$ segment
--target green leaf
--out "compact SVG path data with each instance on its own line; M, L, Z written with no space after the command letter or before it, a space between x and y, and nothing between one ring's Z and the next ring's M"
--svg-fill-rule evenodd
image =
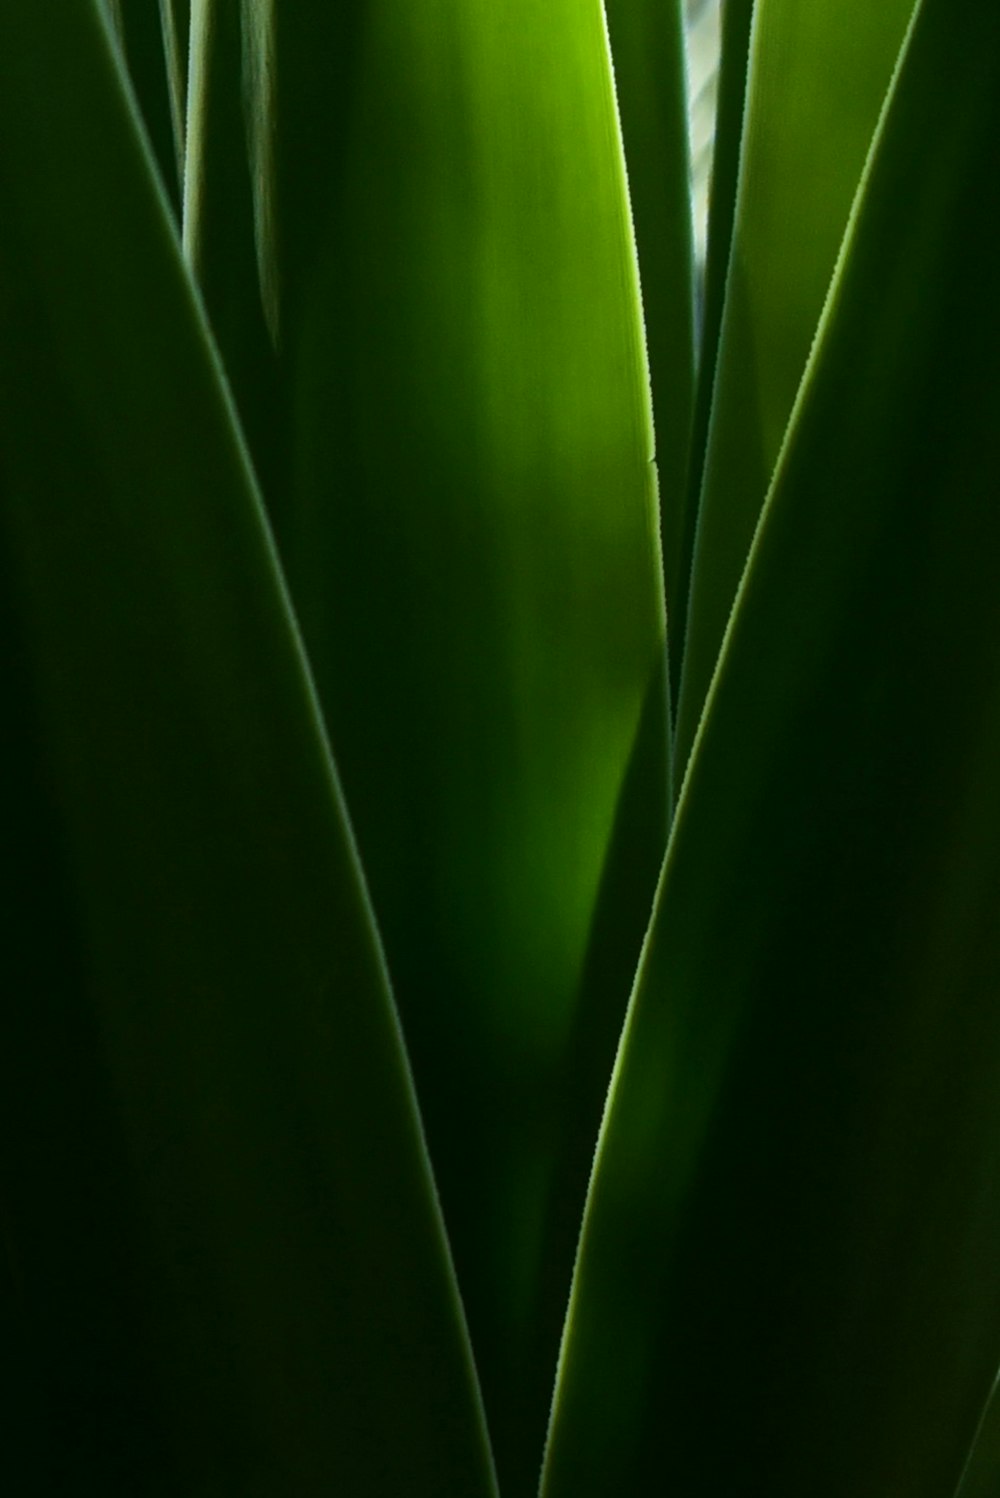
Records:
M683 527L680 534L678 567L679 589L676 599L671 601L670 646L674 663L683 661L691 571L700 491L711 410L736 207L738 171L743 125L751 26L755 0L725 0L720 19L720 49L716 115L708 205L707 248L702 297L703 307L698 342L698 365L691 433ZM674 665L675 696L679 683L679 665Z
M278 365L273 340L275 309L272 297L265 308L266 261L274 252L263 243L265 216L262 185L269 179L268 163L248 155L246 109L241 62L244 52L241 0L196 0L191 17L190 78L183 221L184 254L211 315L213 336L225 353L226 370L244 430L251 434L255 472L270 501L272 523L282 520L276 497L282 483L286 441ZM266 102L261 100L260 138L267 134ZM245 54L252 56L249 38Z
M179 44L180 38L166 30L168 0L100 0L118 42L160 172L175 211L180 208L180 180L177 128L176 80L168 68L167 43ZM170 57L171 65L176 72L176 57Z
M736 591L820 315L849 212L914 0L886 0L880 4L839 0L761 0L755 9L737 201L693 554L675 749L675 784L680 785Z
M1000 1112L1000 946L996 916L1000 884L999 510L1000 458L1000 305L989 184L1000 170L1000 20L992 7L965 14L960 28L945 0L922 0L734 613L680 803L602 1128L567 1325L543 1487L546 1498L651 1491L668 1484L689 1496L885 1494L929 1498L955 1491L1000 1355Z
M188 62L192 0L159 0L160 5L164 55L166 64L170 117L173 134L178 183L183 184L185 176L187 103L188 95Z
M66 6L60 16L0 3L0 560L13 636L4 632L4 695L14 708L0 795L30 893L4 905L4 949L16 962L2 1017L4 1072L22 1071L4 1094L3 1190L6 1232L22 1265L23 1313L38 1355L46 1441L37 1458L72 1492L492 1493L494 1489L467 1340L381 953L295 624L216 360L97 3ZM70 1410L80 1469L59 1472ZM100 1413L96 1435L71 1402ZM26 1492L33 1474L14 1473L11 1492ZM79 1037L80 1076L67 1064Z
M259 287L249 317L263 309L276 345L281 395L264 423L247 420L253 452L267 454L280 430L286 454L264 486L354 819L410 1048L506 1491L533 1490L591 1145L665 839L667 790L663 596L649 402L631 232L603 20L598 3L431 3L272 6L261 1L243 8ZM236 390L244 363L210 283L206 298ZM199 236L210 264L226 264L228 238L211 246L208 226ZM561 1100L575 1081L578 1099L564 1120ZM234 232L234 219L218 212L218 233Z
M682 638L679 601L686 591L681 541L687 526L685 510L695 364L693 233L685 89L682 0L669 0L666 4L618 0L607 0L605 5L628 173L629 191L637 244L654 412L672 681L679 680L680 656L673 637Z
M1000 1382L995 1380L980 1419L954 1498L994 1498L1000 1488Z

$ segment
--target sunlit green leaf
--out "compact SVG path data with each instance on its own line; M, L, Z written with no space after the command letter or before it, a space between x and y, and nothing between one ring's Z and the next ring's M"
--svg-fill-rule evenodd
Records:
M286 458L264 485L345 786L402 1013L501 1464L514 1492L534 1489L587 1164L665 836L667 794L663 598L651 427L631 234L601 6L428 1L417 4L246 4L243 14L259 293L277 351L281 397L262 423L248 420L253 451L266 453L283 427ZM238 391L241 359L211 283L207 301ZM226 265L228 237L211 246L208 226L198 237L210 265ZM563 1115L562 1100L572 1088L582 1111ZM223 211L219 235L241 231Z
M740 595L680 803L599 1143L556 1396L544 1491L548 1498L673 1489L686 1494L936 1497L954 1493L1000 1352L1000 1110L1000 944L996 913L1000 893L999 682L1000 292L988 194L1000 165L1000 18L982 8L959 30L944 0L923 0Z
M1000 1351L1000 586L1000 277L990 208L1000 152L1000 22L994 8L923 0L726 0L707 266L701 239L706 100L696 42L716 0L78 0L55 6L0 0L0 1493L72 1498L497 1498L493 1448L504 1498L535 1498L551 1406L543 1498L987 1498L995 1491ZM670 765L668 700L680 690L680 736Z
M681 0L668 0L667 4L619 0L607 0L605 5L624 143L641 278L644 320L652 386L661 508L668 629L673 681L678 680L680 657L674 650L675 617L686 588L682 575L682 539L686 526L687 475L694 379L694 276Z

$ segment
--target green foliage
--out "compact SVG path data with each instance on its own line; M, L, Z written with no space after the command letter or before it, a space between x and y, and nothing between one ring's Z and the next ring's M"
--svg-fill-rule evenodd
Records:
M594 0L75 0L57 11L0 0L0 569L4 995L0 1009L0 1477L13 1495L497 1495L590 1498L669 1489L689 1497L978 1498L996 1480L994 1378L1000 1359L999 861L1000 294L987 191L1000 166L1000 23L982 6L956 25L943 0L728 0L699 346L680 5Z

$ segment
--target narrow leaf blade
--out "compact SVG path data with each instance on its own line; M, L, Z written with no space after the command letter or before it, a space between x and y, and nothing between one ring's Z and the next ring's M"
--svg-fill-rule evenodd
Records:
M1000 1235L996 901L1000 887L997 511L992 499L1000 479L1000 287L983 184L998 173L1000 30L991 10L959 30L947 4L922 0L831 305L758 534L675 822L655 914L615 1073L592 1183L551 1428L544 1494L640 1492L670 1481L690 1495L887 1493L926 1498L954 1491L998 1364L1000 1305L994 1268Z
M797 0L761 0L755 9L737 200L693 553L675 752L675 783L680 784L735 595L823 306L852 203L913 6L913 0L889 0L878 6L827 0L804 6Z
M70 1011L97 1028L137 1209L118 1203L133 1231L150 1339L145 1355L181 1487L188 1491L493 1492L467 1342L384 967L294 622L220 374L96 4L72 5L54 26L40 8L0 3L0 392L3 567L26 651L44 761L42 812L55 819L79 959L62 995ZM34 1079L63 1133L87 1126L41 1068ZM45 1204L23 1195L15 1234L29 1242ZM101 1240L68 1238L58 1247L65 1260L101 1254ZM150 1450L145 1482L157 1492L159 1454ZM7 1141L14 1153L36 1147L30 1133ZM38 935L50 931L50 909L37 907ZM58 1363L58 1337L44 1351Z
M414 1064L505 1486L533 1490L593 1131L665 840L667 808L665 630L655 468L635 264L603 17L599 3L414 3L245 5L242 19L260 283L250 317L263 305L277 350L280 399L265 428L248 423L254 456L270 449L275 420L288 441L265 491L346 788ZM243 356L217 320L237 391ZM581 1089L565 1123L559 1104L577 1072ZM229 253L219 239L208 259L224 267ZM210 316L223 305L208 286Z

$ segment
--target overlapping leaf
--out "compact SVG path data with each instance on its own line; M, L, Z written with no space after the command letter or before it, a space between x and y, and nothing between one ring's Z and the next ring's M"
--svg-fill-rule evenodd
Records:
M169 115L172 131L178 183L182 190L185 174L186 146L186 126L188 91L188 65L190 42L191 0L159 0L164 58L167 82Z
M601 5L373 0L88 0L52 17L0 0L0 659L4 712L0 888L6 1001L0 1016L0 1396L8 1421L0 1483L17 1493L491 1493L494 1485L460 1309L373 921L303 653L249 465L263 487L346 781L413 1048L510 1498L530 1492L591 1141L666 828L666 690L656 495L635 267ZM607 6L631 176L665 490L666 578L676 613L694 541L682 470L704 474L679 763L691 762L601 1134L562 1358L545 1480L546 1498L643 1492L969 1498L993 1481L991 1386L1000 1355L998 900L1000 307L986 186L997 179L1000 22L981 6L956 30L944 0L921 0L802 384L836 251L912 6L757 3L738 194L735 171L750 5L728 5L702 384L690 457L691 293L677 7ZM252 450L248 455L174 238L147 141L169 192L175 156L184 177L184 235Z
M686 592L683 555L695 361L695 299L681 0L645 4L630 0L606 0L605 4L628 173L629 193L638 249L644 317L653 398L669 642L673 683L679 675L680 601Z
M220 68L215 88L248 91L253 224L261 280L246 316L263 320L276 348L278 399L248 425L356 826L412 1056L500 1456L513 1493L534 1490L558 1334L594 1132L664 842L667 794L663 600L653 457L635 268L602 12L598 2L495 5L484 1L273 5L260 2L242 8L244 76ZM218 287L239 222L222 212L186 229L210 270L205 295L237 392L245 365ZM208 132L201 164L189 156L189 176L226 171ZM211 215L212 189L203 180L190 197Z
M725 299L725 290L736 209L738 170L745 104L750 37L754 0L726 0L720 18L720 51L708 215L706 256L701 293L701 314L698 341L698 361L683 521L679 542L678 593L671 610L670 645L674 667L675 704L686 633L690 580L698 507Z
M165 187L176 210L180 208L180 141L178 130L181 118L178 95L181 37L178 29L180 0L100 0L120 49L130 83L134 90Z
M692 560L675 749L675 779L683 774L744 564L815 332L851 205L914 1L820 0L760 0L754 12L735 222L726 267L726 287Z
M1000 21L990 8L969 13L960 29L944 0L922 0L804 391L756 540L682 798L609 1100L587 1211L547 1458L546 1498L675 1489L688 1495L886 1494L930 1498L954 1492L999 1360L1000 1304L995 1266L1000 1239L1000 1020L998 1016L1000 848L998 645L1000 638L1000 290L988 193L1000 166Z
M0 7L0 556L3 576L3 814L14 864L5 863L2 1207L5 1306L31 1356L22 1396L41 1433L33 1468L9 1472L15 1493L488 1493L494 1490L463 1322L380 951L302 652L240 437L97 0L62 8L59 19L6 1Z

